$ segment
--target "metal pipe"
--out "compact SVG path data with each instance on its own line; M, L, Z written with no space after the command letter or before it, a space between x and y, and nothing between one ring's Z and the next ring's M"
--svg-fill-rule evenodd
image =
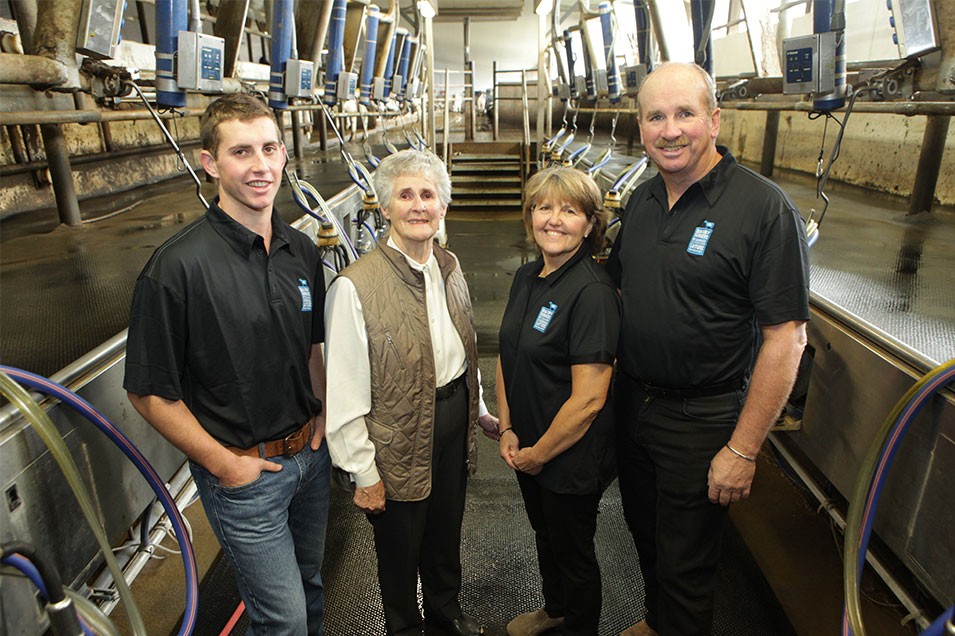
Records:
M934 115L927 118L925 130L908 211L908 216L931 210L934 201L936 188L951 117Z
M772 177L774 166L780 118L779 111L767 111L763 142L760 170L760 174L768 178Z
M500 106L499 87L497 77L499 72L497 68L497 61L496 59L492 61L493 93L492 97L493 121L493 140L497 141L499 137L499 114Z
M58 86L64 88L81 89L78 68L76 64L76 34L79 26L81 2L43 2L38 5L37 18L33 41L33 48L36 55L52 59L58 62L67 69L68 81Z
M190 0L189 5L189 30L196 33L202 33L200 4L199 0Z
M817 501L841 531L845 532L846 520L833 501L815 482L801 466L782 441L780 433L771 432L768 437L770 442ZM890 570L872 551L867 551L866 560L873 569L892 592L902 603L919 626L924 628L928 625L924 609L917 602L893 576Z
M60 124L71 123L92 123L141 120L152 119L152 115L146 110L114 111L82 110L63 111L49 110L51 111L28 111L0 112L0 125ZM159 115L164 118L171 118L179 116L199 116L204 112L204 108L189 108L179 110L175 113L167 112Z
M320 15L316 36L312 43L312 47L309 58L313 61L316 69L321 66L321 54L328 31L331 18L334 0L323 0L322 11Z
M862 113L895 114L908 116L927 115L941 115L948 116L955 115L955 102L856 102L853 108L854 112ZM753 111L784 111L811 112L815 110L811 102L728 102L721 105L721 109L726 110L731 109Z
M45 124L40 126L60 221L69 226L79 226L82 221L73 179L68 149L60 126L55 124Z
M81 155L71 157L71 165L80 165L122 158L156 154L170 150L169 146L164 143ZM0 178L49 168L46 160L39 161L27 161L4 165L0 166ZM180 142L180 147L184 148L200 145L199 139Z
M301 123L301 111L296 110L291 112L292 127L293 145L294 156L298 161L304 158L304 144Z
M62 63L49 57L34 55L22 55L14 53L0 53L0 84L17 84L28 85L39 89L67 84L70 79L70 69Z
M653 32L659 34L663 34L662 19L658 5L659 0L648 0L650 17ZM670 61L670 57L666 37L657 37L656 42L660 55L662 61Z
M37 0L9 0L10 7L16 21L23 50L26 54L31 55L35 53L34 48L34 35L37 23ZM0 69L4 65L0 62Z
M444 101L443 118L444 116L443 129L443 158L446 166L448 165L449 155L450 116L450 105L449 84L450 70L445 69L444 80Z
M398 53L395 49L397 42L398 23L400 19L398 13L399 0L390 0L388 12L379 15L379 40L382 44L382 48L376 58L374 77L386 78L386 97L387 89L390 85L390 79L393 72L393 62Z
M711 29L715 2L711 0L691 0L691 18L694 43L694 50L695 62L713 77L714 74L713 47Z
M431 147L432 151L436 150L436 128L434 106L435 101L434 52L435 47L433 23L433 19L429 17L423 17L424 25L426 48L425 56L426 70L424 71L422 81L426 82L427 86L427 122L428 133L427 142Z

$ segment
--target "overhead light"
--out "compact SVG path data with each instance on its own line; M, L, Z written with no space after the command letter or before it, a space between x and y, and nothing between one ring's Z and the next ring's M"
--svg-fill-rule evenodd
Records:
M418 0L417 4L418 10L422 16L427 19L433 19L437 14L437 0Z
M535 13L540 16L545 16L551 13L554 5L553 0L535 0Z

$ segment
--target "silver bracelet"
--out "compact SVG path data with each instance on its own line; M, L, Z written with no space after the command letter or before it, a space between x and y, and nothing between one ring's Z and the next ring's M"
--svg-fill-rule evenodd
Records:
M739 457L747 461L752 462L756 462L756 458L745 454L734 448L728 443L725 444L726 448Z

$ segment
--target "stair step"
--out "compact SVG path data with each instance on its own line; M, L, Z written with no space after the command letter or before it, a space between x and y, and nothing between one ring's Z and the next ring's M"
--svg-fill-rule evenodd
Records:
M461 184L466 186L466 184L497 184L508 185L515 184L520 185L520 175L458 175L452 172L451 179L453 185Z
M515 209L519 209L521 205L520 199L492 199L470 200L462 202L456 199L452 202L451 209L458 210L468 208L485 208L494 207Z
M508 172L515 172L519 173L520 169L519 163L514 165L506 164L455 164L452 168L452 173L497 172L495 173Z
M520 161L520 157L516 155L502 154L474 154L470 153L466 154L458 154L456 153L452 155L452 163L476 161L489 162L511 161L518 162Z

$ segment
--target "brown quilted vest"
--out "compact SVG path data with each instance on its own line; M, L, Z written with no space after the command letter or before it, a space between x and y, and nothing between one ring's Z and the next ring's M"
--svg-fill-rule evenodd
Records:
M340 275L349 278L356 288L366 326L371 377L371 410L365 418L369 436L376 449L376 465L384 483L387 499L399 501L420 501L431 493L432 436L435 405L435 372L425 297L424 274L410 267L402 253L385 245L381 246L343 270ZM477 352L469 291L456 257L435 244L435 256L444 280L450 316L464 346L467 360L467 382L470 390L467 466L472 475L476 467L478 397Z

